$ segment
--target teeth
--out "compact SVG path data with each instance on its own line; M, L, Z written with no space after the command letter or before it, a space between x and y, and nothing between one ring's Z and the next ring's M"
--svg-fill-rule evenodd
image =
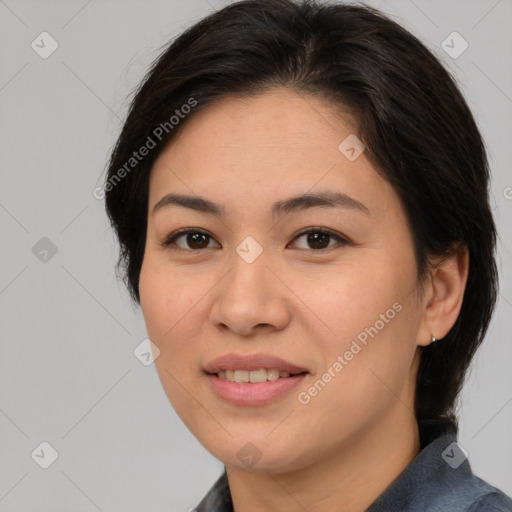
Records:
M249 382L249 376L250 372L246 370L235 370L234 373L234 381L237 382L242 382L246 383Z
M253 371L248 372L250 382L265 382L267 379L267 372L264 368L259 370Z
M244 370L231 370L219 371L217 375L220 378L233 382L246 383L250 382L255 383L268 381L274 381L280 378L285 378L290 376L290 373L285 371L280 371L277 369L267 369L262 369L250 371Z
M279 370L275 369L270 369L268 370L267 371L267 379L271 381L277 380L279 378L280 374Z

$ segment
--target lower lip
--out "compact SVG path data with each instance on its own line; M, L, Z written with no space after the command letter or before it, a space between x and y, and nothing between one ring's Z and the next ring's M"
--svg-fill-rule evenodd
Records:
M234 405L245 406L255 406L267 404L279 396L289 391L299 385L308 374L306 373L284 378L279 378L274 381L267 381L259 383L243 383L233 382L217 377L216 375L206 374L207 378L215 393L222 399Z

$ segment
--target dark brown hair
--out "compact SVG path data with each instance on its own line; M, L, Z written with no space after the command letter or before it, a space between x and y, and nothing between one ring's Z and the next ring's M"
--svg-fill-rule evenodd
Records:
M219 98L237 94L258 94L273 87L286 86L301 93L320 96L353 113L358 126L357 134L366 146L366 155L379 173L393 186L404 206L412 231L420 284L428 273L430 256L447 256L463 244L469 249L470 269L461 311L454 326L442 341L423 348L417 380L415 411L418 421L446 419L457 429L455 405L467 368L487 329L496 300L497 274L495 259L496 230L488 200L489 170L484 144L471 112L453 78L430 51L413 35L377 10L362 5L317 3L313 1L271 0L244 0L230 5L198 22L169 44L154 63L135 94L122 132L112 153L104 187L107 213L120 241L119 267L135 302L140 303L138 284L145 246L149 179L152 164L162 149L193 115ZM146 156L132 160L133 152L152 145Z

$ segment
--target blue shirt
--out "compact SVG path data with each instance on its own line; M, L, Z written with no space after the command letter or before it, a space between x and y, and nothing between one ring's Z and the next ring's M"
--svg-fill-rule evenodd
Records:
M365 512L512 512L512 499L501 491L474 475L468 459L457 443L457 430L451 423L439 421L419 423L421 452L371 505ZM234 512L226 472L222 474L198 506L196 512Z

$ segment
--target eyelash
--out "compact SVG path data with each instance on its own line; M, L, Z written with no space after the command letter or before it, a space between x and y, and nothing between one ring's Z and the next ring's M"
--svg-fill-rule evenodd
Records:
M298 233L293 240L295 240L307 234L319 234L326 235L336 240L338 244L333 246L321 249L301 249L314 253L321 253L329 251L337 247L345 246L350 244L349 240L334 232L328 229L319 227L314 227L312 228L308 228ZM166 238L161 244L164 247L170 250L181 250L193 252L199 252L207 249L211 249L211 247L200 249L184 249L180 247L171 247L177 239L181 236L189 234L201 234L212 239L214 238L207 232L197 228L184 228L173 233Z

